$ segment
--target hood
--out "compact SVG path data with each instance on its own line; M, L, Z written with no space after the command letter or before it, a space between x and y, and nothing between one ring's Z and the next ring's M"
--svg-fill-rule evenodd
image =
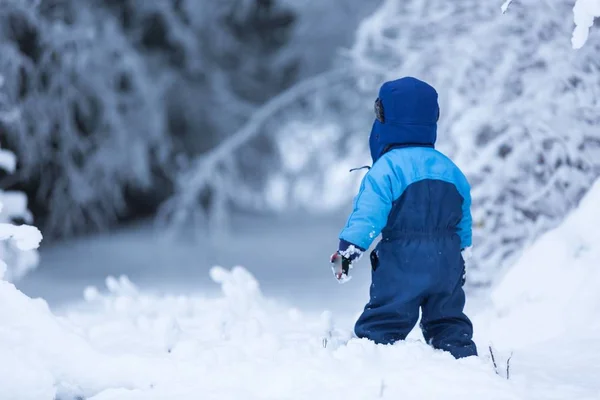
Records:
M406 77L401 79L384 83L379 92L379 96L376 102L376 110L377 118L374 122L370 136L370 148L373 162L377 161L385 152L393 148L417 146L434 147L437 136L437 123L439 116L438 94L434 88L428 84L413 77Z

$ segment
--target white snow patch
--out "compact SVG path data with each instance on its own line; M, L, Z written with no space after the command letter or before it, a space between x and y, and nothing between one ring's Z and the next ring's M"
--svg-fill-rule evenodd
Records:
M6 150L0 149L0 169L2 169L8 173L12 174L15 171L17 162L16 157L12 152Z
M340 254L344 257L348 259L352 259L354 256L354 262L359 261L362 257L364 252L358 248L354 245L350 245L346 250L342 251L340 251Z
M574 20L576 27L573 33L572 42L573 48L578 49L582 48L587 41L589 36L589 32L594 23L594 19L600 16L600 0L577 0L577 1L574 7Z
M24 251L31 250L38 248L42 238L41 232L36 228L32 226L24 225L17 226L15 225L0 223L0 241L11 239L13 240L17 248Z

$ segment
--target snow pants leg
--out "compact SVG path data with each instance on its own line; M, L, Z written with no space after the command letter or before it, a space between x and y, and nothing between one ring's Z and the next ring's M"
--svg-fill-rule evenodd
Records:
M456 358L462 358L477 355L477 350L475 344L472 340L473 332L473 327L471 322L463 311L465 304L465 294L460 281L451 292L443 293L437 293L425 297L422 303L422 311L421 328L426 341L435 348L450 352Z
M355 326L355 332L358 337L369 339L380 344L391 344L400 340L404 340L417 323L422 308L421 328L427 342L435 348L450 352L455 358L459 358L477 355L476 346L472 340L473 330L472 324L463 311L465 304L465 295L462 285L462 276L464 269L464 263L459 251L445 249L434 243L416 246L402 246L392 242L381 242L376 251L377 257L373 259L372 283L370 289L370 300Z

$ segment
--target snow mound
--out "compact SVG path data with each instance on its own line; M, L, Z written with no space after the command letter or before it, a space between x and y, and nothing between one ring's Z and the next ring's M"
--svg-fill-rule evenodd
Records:
M517 263L507 274L494 290L492 297L497 318L493 325L497 334L502 336L504 341L514 346L520 347L568 336L575 337L600 331L600 226L600 180L590 190L577 209L566 219L560 227L547 233L528 249Z
M0 383L4 399L83 399L106 400L191 398L216 399L350 399L389 398L418 399L456 398L467 399L574 398L570 388L563 398L555 395L555 386L540 379L533 388L528 380L508 381L496 375L485 357L455 361L448 353L434 350L417 339L390 346L378 346L368 341L353 338L349 329L337 328L330 313L310 315L280 305L264 297L255 278L244 268L238 267L228 270L216 267L210 275L222 287L222 295L216 298L155 296L143 293L125 277L106 279L107 290L86 289L83 303L60 317L53 315L44 301L29 299L8 282L0 282L0 361Z

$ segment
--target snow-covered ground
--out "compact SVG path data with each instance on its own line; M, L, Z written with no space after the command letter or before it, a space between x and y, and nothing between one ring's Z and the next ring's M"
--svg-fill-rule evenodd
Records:
M72 297L54 298L61 311L54 314L43 300L33 300L8 283L0 281L0 303L11 306L0 308L0 399L84 399L106 400L194 398L211 399L442 399L600 399L600 344L597 339L600 334L600 208L600 182L561 227L539 239L493 290L489 303L473 316L481 358L454 361L448 354L430 349L415 331L409 341L390 346L377 346L351 337L352 322L365 299L369 268L354 268L355 279L345 285L337 285L321 260L335 243L336 224L331 221L314 224L296 222L298 234L284 240L264 226L253 224L245 235L240 228L226 246L194 260L184 252L185 245L173 246L171 270L166 260L152 259L162 252L158 238L144 257L138 255L138 265L123 272L112 264L119 254L105 246L104 254L84 240L72 248L71 256L85 263L87 269L98 263L116 275L126 271L133 281L145 282L140 290L126 278L110 278L101 286L86 289L83 303L70 304ZM203 268L214 259L226 262L247 256L248 268ZM150 235L140 235L139 242L123 243L123 256L133 260ZM43 265L24 286L29 293L53 291L33 283L45 269ZM251 248L259 242L247 239L259 233L275 245L270 249ZM295 239L309 237L310 252L303 256ZM493 342L499 374L495 373L486 348ZM174 290L176 276L190 282L186 289ZM77 286L90 271L86 270L68 285ZM45 279L60 273L55 265L50 265ZM156 280L148 276L159 271L153 264L166 268ZM511 354L510 379L506 379L506 361ZM261 261L272 268L255 269ZM264 294L257 283L265 278ZM199 278L204 272L214 283ZM76 271L64 270L63 279ZM159 292L182 293L167 296ZM144 274L145 261L150 271Z
M232 218L230 231L211 241L205 233L197 232L195 236L184 234L177 237L170 237L160 231L154 231L149 223L138 224L117 232L73 240L66 243L42 243L40 266L17 284L18 288L30 297L42 297L55 309L82 299L83 290L89 285L104 286L105 277L125 275L146 293L188 295L200 292L209 295L218 294L218 288L209 277L209 269L215 265L232 266L243 264L260 282L263 293L274 300L315 310L329 308L336 310L361 307L368 297L369 268L358 268L354 271L355 281L352 285L338 285L333 278L328 263L329 257L337 248L339 231L345 222L346 215L337 215L318 218L307 218L304 214L269 218L245 216Z

